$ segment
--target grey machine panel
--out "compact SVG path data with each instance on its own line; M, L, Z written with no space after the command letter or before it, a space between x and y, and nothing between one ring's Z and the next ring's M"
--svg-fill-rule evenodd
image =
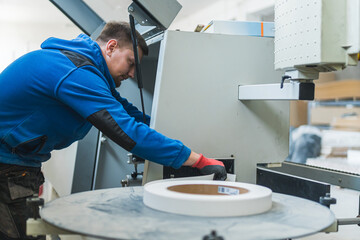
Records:
M105 25L106 24L104 20L92 9L82 0L49 0L65 15L77 26L86 34L92 37L92 39L96 39Z
M151 127L171 138L179 139L194 151L201 153L208 157L219 158L235 157L235 171L238 181L255 183L256 175L256 164L283 161L288 154L289 118L289 101L238 101L238 86L248 84L279 83L283 72L274 70L274 44L272 38L268 38L214 34L173 31L166 31L160 47L159 57L152 110ZM146 162L143 183L162 178L163 166L150 162Z
M143 8L147 10L147 12L151 13L151 15L160 25L166 29L168 28L181 9L183 7L175 0L154 0L150 1L144 0L135 0L134 2L139 4L143 6Z

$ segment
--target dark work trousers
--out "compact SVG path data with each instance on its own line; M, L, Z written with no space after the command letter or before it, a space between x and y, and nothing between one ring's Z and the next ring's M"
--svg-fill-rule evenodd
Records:
M44 182L44 178L40 168L4 164L0 163L0 240L41 239L46 239L43 237L30 237L26 236L26 220L31 210L26 207L26 198L38 193L40 185Z

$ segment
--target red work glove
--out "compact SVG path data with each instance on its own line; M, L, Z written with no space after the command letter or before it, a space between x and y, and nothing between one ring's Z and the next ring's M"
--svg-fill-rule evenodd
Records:
M204 175L214 174L214 180L226 180L227 176L226 170L223 163L220 161L214 159L210 159L205 157L201 154L200 153L200 157L196 163L191 166L199 169L201 174Z

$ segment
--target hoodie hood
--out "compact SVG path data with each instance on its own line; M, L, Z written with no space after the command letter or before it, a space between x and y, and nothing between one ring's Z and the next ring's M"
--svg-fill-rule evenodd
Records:
M112 92L115 88L115 83L108 69L105 59L103 58L101 50L99 45L88 36L85 34L81 34L76 38L71 40L67 40L51 37L44 41L41 45L41 49L49 49L66 50L78 53L85 56L93 62L98 69L105 77L110 85Z

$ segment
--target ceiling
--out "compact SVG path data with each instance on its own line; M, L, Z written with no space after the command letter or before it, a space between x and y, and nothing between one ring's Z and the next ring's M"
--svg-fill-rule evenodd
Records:
M105 0L101 1L95 0L84 0L87 4L95 10L103 19L107 21L112 20L128 20L128 16L127 7L131 4L132 0ZM183 6L179 14L176 18L176 20L180 20L204 8L221 0L176 0Z
M30 23L61 23L68 24L69 20L48 0L4 0L0 0L0 23L6 23L10 22L19 23L23 22ZM131 0L85 0L83 1L96 11L105 21L114 20L121 20L128 21L128 16L127 7L131 4ZM183 6L179 14L174 21L179 21L200 10L205 7L222 0L177 0Z

